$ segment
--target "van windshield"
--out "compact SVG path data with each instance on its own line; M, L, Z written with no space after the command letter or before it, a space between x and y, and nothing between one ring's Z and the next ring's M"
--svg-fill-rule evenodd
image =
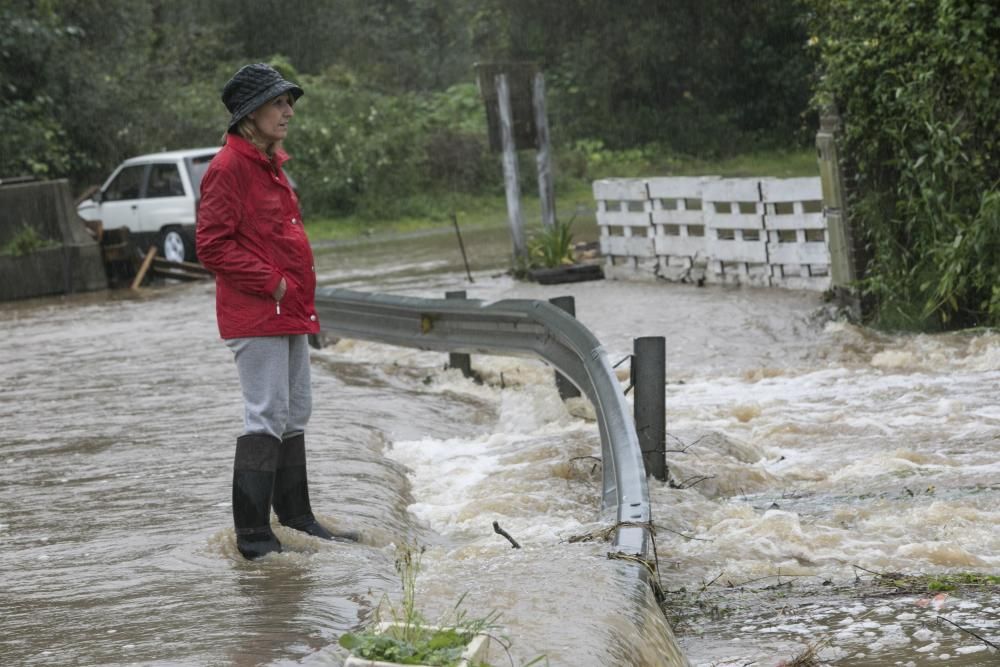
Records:
M214 153L209 155L201 156L190 158L187 161L189 165L189 172L195 199L200 199L200 185L203 177L211 161L214 157Z

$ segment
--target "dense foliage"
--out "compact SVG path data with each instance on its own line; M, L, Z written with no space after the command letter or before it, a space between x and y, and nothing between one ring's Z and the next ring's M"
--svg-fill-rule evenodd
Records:
M7 0L0 9L0 129L15 139L0 157L0 175L69 176L78 190L104 178L121 159L145 152L218 143L226 116L218 96L223 83L241 63L264 60L282 65L307 88L288 146L296 160L291 168L313 213L334 214L363 211L374 217L397 214L443 192L502 192L499 160L488 152L484 110L475 86L476 61L532 60L546 72L553 140L575 175L586 177L589 160L614 151L646 151L717 155L749 147L794 145L812 132L801 116L808 104L811 61L799 0L701 2L697 0L638 0L627 7L599 0L567 0L555 4L513 0L246 0ZM524 169L526 190L533 191L532 169Z
M812 122L804 122L814 61L806 47L805 7L796 0L712 0L633 0L623 3L600 0L565 0L556 3L531 0L486 0L483 4L477 46L492 59L514 58L539 61L552 81L556 119L572 139L601 139L611 148L627 148L655 142L692 154L717 154L768 144L787 146L798 139L811 140L816 131Z
M818 88L817 103L836 102L844 119L843 153L849 180L850 212L856 233L862 234L867 264L864 286L883 325L928 328L1000 324L1000 5L992 0L814 0L817 43L825 74Z
M863 241L867 270L864 287L883 325L928 328L1000 323L1000 138L1000 8L993 0L634 0L626 4L597 0L216 0L6 0L0 7L0 130L8 139L0 156L0 176L69 177L77 191L103 179L122 159L145 152L218 144L227 115L219 99L221 86L242 63L270 61L306 88L287 146L295 159L290 166L311 217L352 214L375 220L407 215L422 216L456 196L502 193L499 159L489 152L484 110L475 85L475 62L536 61L546 76L557 180L613 175L620 164L670 165L678 154L716 159L747 150L808 146L816 129L814 109L833 101L845 120L844 144L853 222ZM535 190L530 154L523 155L523 191Z

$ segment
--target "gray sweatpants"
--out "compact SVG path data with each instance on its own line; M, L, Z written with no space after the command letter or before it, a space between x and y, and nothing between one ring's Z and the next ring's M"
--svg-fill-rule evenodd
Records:
M245 405L244 434L265 433L281 439L303 432L311 414L311 388L307 335L290 335L227 339L225 343L234 353Z

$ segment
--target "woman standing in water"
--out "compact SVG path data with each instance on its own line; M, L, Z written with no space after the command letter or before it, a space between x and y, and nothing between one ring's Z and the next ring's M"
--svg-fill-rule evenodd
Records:
M270 526L271 504L281 524L323 539L354 538L350 535L334 535L315 520L309 500L303 434L311 412L311 389L307 335L320 332L314 304L315 270L311 248L304 230L297 197L281 167L290 158L282 149L295 103L304 91L266 64L252 64L241 68L223 88L222 100L231 115L223 147L211 163L202 181L196 236L197 254L202 263L215 273L217 322L221 336L234 354L245 406L244 431L237 439L234 466L232 506L238 550L251 560L282 549Z

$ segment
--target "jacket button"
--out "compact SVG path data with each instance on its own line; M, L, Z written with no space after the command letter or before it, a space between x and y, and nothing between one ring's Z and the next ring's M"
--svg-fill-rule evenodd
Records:
M291 223L294 224L298 223L297 218L294 217L291 219Z
M310 316L310 320L312 321L316 321L317 319L316 315L314 314Z

